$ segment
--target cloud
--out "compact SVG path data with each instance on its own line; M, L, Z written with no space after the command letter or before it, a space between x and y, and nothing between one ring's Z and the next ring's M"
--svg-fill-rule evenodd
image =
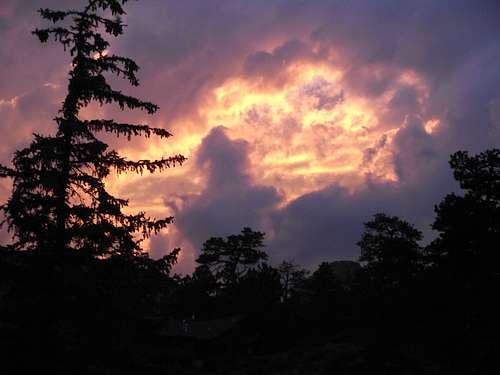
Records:
M312 61L318 58L314 52L312 52L310 46L299 40L288 40L274 49L270 52L264 51L258 51L251 54L246 58L243 68L243 76L249 79L259 80L263 84L268 86L272 85L279 87L285 84L290 78L286 67L297 62Z
M212 236L226 236L232 234L239 233L243 227L248 226L256 230L266 230L265 216L271 210L282 200L276 189L270 186L254 185L247 173L250 166L248 156L249 146L246 141L229 139L223 127L216 127L204 138L196 156L196 167L203 172L206 182L204 190L197 196L192 199L181 209L174 213L177 218L176 227L185 237L189 238L195 249L200 249L202 243Z
M57 111L60 92L59 87L48 84L40 87L34 87L29 91L13 97L7 98L0 98L0 117L2 120L2 140L0 150L0 163L7 163L11 160L15 150L28 144L32 139L32 134L35 132L39 134L48 134L54 131L55 127L52 118Z

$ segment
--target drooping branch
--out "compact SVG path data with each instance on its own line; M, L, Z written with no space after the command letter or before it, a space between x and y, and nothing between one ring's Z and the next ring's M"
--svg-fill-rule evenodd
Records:
M172 134L166 130L161 128L152 128L147 125L135 124L117 123L112 120L90 120L82 122L82 125L86 127L93 132L100 132L104 131L109 133L113 133L119 136L124 135L130 140L132 136L144 136L148 138L153 135L163 138L168 138L172 136Z

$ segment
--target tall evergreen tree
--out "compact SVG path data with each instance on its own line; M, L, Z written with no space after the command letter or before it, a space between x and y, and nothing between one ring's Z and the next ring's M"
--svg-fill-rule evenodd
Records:
M107 72L128 80L133 87L139 84L137 76L138 66L129 58L106 53L110 43L105 39L106 34L116 37L123 33L125 26L121 19L125 12L123 7L128 0L89 0L82 10L61 10L39 9L40 16L56 25L33 31L43 44L52 36L72 57L67 94L56 118L57 132L52 136L34 135L34 140L28 147L15 153L12 168L0 165L0 176L13 178L13 192L7 203L1 207L15 239L13 248L21 250L42 249L52 251L63 251L70 248L85 252L96 257L106 257L116 255L132 256L141 252L140 243L142 239L165 228L172 221L171 217L157 220L150 218L143 212L132 215L123 213L123 208L128 205L128 201L111 195L106 189L104 181L113 169L120 173L131 171L136 173L161 171L184 161L184 156L178 155L153 161L147 160L131 161L120 155L97 137L97 133L103 132L126 137L130 140L132 136L157 136L168 139L171 135L167 130L140 124L119 123L111 119L84 120L80 116L80 111L94 101L100 104L116 104L122 109L140 109L151 115L158 110L158 106L113 89L104 77Z

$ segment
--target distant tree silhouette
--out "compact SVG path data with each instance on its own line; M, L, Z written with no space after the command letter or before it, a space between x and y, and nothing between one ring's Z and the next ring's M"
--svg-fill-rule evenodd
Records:
M466 151L460 151L452 155L450 161L454 176L464 191L464 195L449 194L435 207L436 217L432 227L439 232L439 236L426 249L429 258L434 265L453 272L457 276L470 281L479 277L496 274L499 266L500 254L498 247L500 243L500 149L491 149L471 157Z
M330 262L321 262L318 267L311 275L308 280L307 284L309 289L315 294L319 296L323 296L328 298L334 295L339 293L342 289L342 285L340 279L336 273Z
M201 265L209 268L219 284L225 289L229 289L233 287L247 274L250 269L254 268L263 261L267 260L268 256L263 250L263 246L264 233L245 227L239 235L230 235L226 239L219 237L212 237L204 243L200 255L195 261Z
M395 287L415 276L420 269L422 250L418 242L422 240L422 233L416 229L409 223L400 219L395 216L389 216L382 213L374 214L373 219L365 223L365 230L360 241L357 243L361 250L361 254L359 260L366 263L366 268L371 276L375 278L384 285L388 286Z
M299 289L297 295L294 295L299 303L305 304L302 314L311 326L311 330L321 334L332 329L338 329L338 318L345 313L345 305L350 306L346 300L347 291L335 270L332 266L333 262L327 262L325 261L320 263L316 270L305 280L304 287Z
M233 300L237 301L238 305L243 308L245 312L268 308L269 305L279 302L282 294L282 286L280 280L280 275L277 269L265 263L261 263L255 267L250 269L240 280L233 294Z
M345 289L350 289L358 276L361 269L361 266L357 261L339 260L337 261L333 261L328 263L331 270L336 277L342 284Z
M299 287L303 287L309 272L297 264L292 261L284 261L278 265L279 274L282 287L282 300L284 301L290 298L293 291Z
M215 294L217 287L217 280L211 272L208 266L201 265L197 267L191 276L191 284L194 285L207 296L212 296Z
M182 317L191 317L202 318L209 317L215 313L214 309L216 301L215 298L218 287L216 278L207 266L198 266L191 275L186 275L179 280L178 287L172 298L166 302L171 304L173 302L173 308L175 315Z
M182 163L185 159L180 155L152 161L146 160L130 161L109 149L107 144L97 138L97 133L102 132L130 138L136 136L169 138L171 134L165 130L141 124L119 123L111 119L84 120L80 118L80 111L93 101L102 105L115 103L122 109L139 109L153 115L158 109L156 105L124 94L112 88L105 78L105 73L110 73L128 80L133 87L139 84L136 74L138 67L132 59L107 53L108 44L102 32L116 37L123 33L124 25L120 17L125 14L123 6L128 0L90 0L82 10L60 10L40 9L41 17L57 25L43 29L37 29L33 32L43 44L51 38L60 43L72 56L67 95L55 120L58 129L54 136L43 136L36 133L30 146L15 153L12 168L0 166L0 176L13 178L13 192L7 203L1 207L6 217L9 229L13 232L15 239L14 248L22 250L44 249L62 251L69 248L75 249L95 257L106 257L114 255L131 256L141 252L140 243L142 239L165 228L172 220L171 216L157 221L148 217L144 213L126 214L121 210L129 204L127 200L114 197L106 189L104 180L113 169L120 173L131 171L136 173L161 171L166 168ZM104 16L109 12L112 18Z

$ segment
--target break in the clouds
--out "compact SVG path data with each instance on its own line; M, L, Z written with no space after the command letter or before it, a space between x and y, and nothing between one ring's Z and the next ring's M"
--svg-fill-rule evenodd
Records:
M373 214L380 211L399 215L413 222L429 236L434 204L447 192L457 188L447 164L449 154L461 148L476 152L500 144L500 3L492 0L423 0L408 2L388 0L273 0L214 0L162 1L144 0L130 3L125 36L111 44L114 52L135 58L141 67L141 87L128 91L160 104L160 113L151 118L110 108L91 107L85 116L126 116L174 131L175 137L165 142L150 140L129 143L106 139L129 157L154 158L180 151L190 159L182 168L171 170L160 176L128 176L110 180L111 189L130 199L133 208L142 208L156 216L175 214L177 223L166 234L151 239L149 247L156 257L179 245L184 248L180 269L189 270L203 241L212 235L223 236L237 232L245 225L267 232L268 249L273 259L294 258L311 267L320 260L358 257L357 243L363 224ZM2 135L0 156L5 163L11 153L28 142L32 132L49 132L53 127L51 121L64 94L68 59L55 45L40 46L29 31L40 24L35 11L41 7L77 6L81 1L36 0L31 2L8 0L0 3L0 64L0 108Z

